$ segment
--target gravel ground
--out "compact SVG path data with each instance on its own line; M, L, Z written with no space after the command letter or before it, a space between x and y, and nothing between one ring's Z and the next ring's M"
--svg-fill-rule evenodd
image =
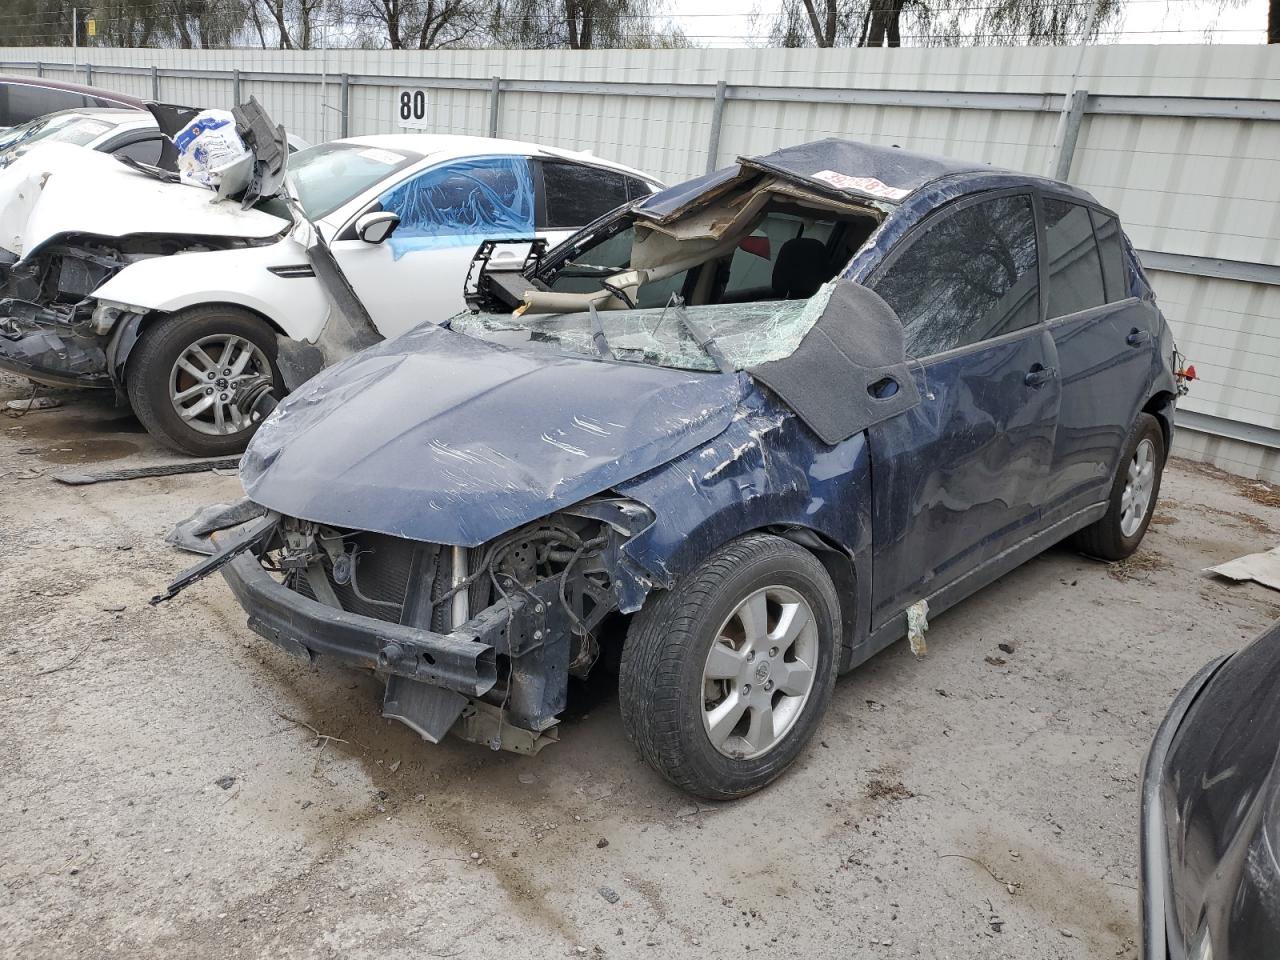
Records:
M68 465L121 466L164 459L135 422L104 402L65 392L63 408L0 421L0 823L0 957L48 957L643 957L1126 958L1136 956L1136 769L1172 695L1203 661L1240 646L1280 614L1280 595L1253 584L1231 585L1202 575L1202 567L1277 544L1280 504L1273 492L1179 461L1169 467L1156 521L1136 558L1112 568L1056 547L932 623L923 661L898 644L841 681L817 739L781 783L734 805L696 805L651 774L626 743L612 690L582 697L558 744L534 758L494 753L454 740L434 748L379 716L376 680L330 667L307 668L253 635L221 579L211 578L160 609L145 601L190 560L159 538L197 506L239 496L237 479L212 473L69 488L50 479ZM26 395L27 388L0 380L0 400Z

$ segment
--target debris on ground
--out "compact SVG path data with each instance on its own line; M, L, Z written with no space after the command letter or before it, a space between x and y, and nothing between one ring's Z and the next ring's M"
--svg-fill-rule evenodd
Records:
M1280 546L1267 551L1248 555L1211 567L1205 568L1205 571L1238 582L1251 580L1271 589L1280 591Z
M927 653L927 647L924 635L928 628L928 618L929 606L927 600L921 599L907 608L908 638L912 654L918 659L923 658Z
M54 479L66 485L85 485L110 481L122 481L202 472L215 469L227 469L236 467L239 462L239 456L181 461L171 463L127 468L106 469L98 471L68 471L52 475Z
M58 408L62 405L62 401L56 398L47 396L34 396L27 398L7 401L7 408L24 414L36 410L46 410Z
M1150 573L1165 569L1170 565L1163 556L1153 551L1145 550L1140 550L1130 556L1117 562L1109 564L1109 573L1112 578L1122 582L1136 579L1147 580Z
M615 904L620 900L620 896L612 887L602 885L597 889L601 896L610 904Z

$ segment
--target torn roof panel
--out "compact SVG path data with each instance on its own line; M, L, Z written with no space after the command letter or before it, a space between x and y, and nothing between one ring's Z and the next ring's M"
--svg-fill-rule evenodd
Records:
M873 200L879 205L896 205L912 192L941 177L964 173L989 172L996 168L981 164L835 138L830 138L785 148L756 157L740 157L737 164L656 193L637 205L635 212L660 222L685 214L688 210L709 202L739 183L763 174L771 174L824 194Z

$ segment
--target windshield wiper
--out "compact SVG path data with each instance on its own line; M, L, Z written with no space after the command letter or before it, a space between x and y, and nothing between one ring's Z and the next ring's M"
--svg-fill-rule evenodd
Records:
M675 307L674 313L687 333L703 351L716 365L720 373L729 374L734 372L734 367L726 358L713 337L704 330L688 316L683 300L673 294L672 301L667 305Z
M608 342L604 331L602 322L595 304L592 302L588 304L590 317L593 343L597 352L601 358L608 360L617 360Z

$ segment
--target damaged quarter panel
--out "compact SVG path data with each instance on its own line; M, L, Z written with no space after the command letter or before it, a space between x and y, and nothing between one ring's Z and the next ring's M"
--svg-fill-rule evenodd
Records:
M250 498L286 515L428 542L471 546L628 480L724 432L743 392L737 377L517 351L428 325L374 347L334 367L285 400L261 428L242 462L241 479Z

